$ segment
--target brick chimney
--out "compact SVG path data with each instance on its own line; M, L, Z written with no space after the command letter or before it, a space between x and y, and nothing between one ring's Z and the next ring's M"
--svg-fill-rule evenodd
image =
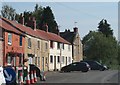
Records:
M33 24L33 28L36 32L36 22L35 17L32 18Z
M43 27L43 30L47 32L48 32L48 24L46 22Z
M23 25L24 25L24 17L22 13L21 14L19 18L19 21L17 21Z
M78 33L78 28L76 26L74 29L73 27L74 33Z
M35 17L29 17L27 21L27 26L31 27L32 29L36 30L36 22Z
M57 27L56 26L57 35L61 36L60 35L59 28Z

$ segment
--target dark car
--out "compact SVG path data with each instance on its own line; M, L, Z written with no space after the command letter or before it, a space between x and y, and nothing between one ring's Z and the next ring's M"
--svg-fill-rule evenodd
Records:
M100 63L96 61L88 60L84 60L79 62L85 62L89 64L92 71L93 70L98 70L103 71L108 69L107 66L103 65Z
M75 62L73 63L72 63L68 65L61 68L61 72L65 72L78 71L86 72L90 70L88 69L90 69L88 64L83 62Z
M46 81L45 76L43 71L40 71L40 70L37 66L33 64L29 64L30 67L30 71L32 71L36 70L36 76L40 78L41 81L45 81L45 79Z

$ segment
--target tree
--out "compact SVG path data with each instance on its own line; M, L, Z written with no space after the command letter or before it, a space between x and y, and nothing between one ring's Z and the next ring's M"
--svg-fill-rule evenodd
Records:
M117 42L115 38L111 36L107 37L103 34L99 32L91 31L82 39L84 40L82 40L84 47L84 56L86 56L86 59L94 60L98 60L97 61L105 63L110 65L111 64L115 64L117 61L117 53L118 55L117 51L118 53L117 46Z
M12 20L14 20L16 15L15 8L14 10L11 6L5 5L1 8L3 9L1 11L2 17Z
M33 12L32 13L32 17L33 15L36 19L37 30L38 29L42 28L41 27L40 22L41 24L42 19L43 7L42 6L38 6L38 5L37 3Z
M99 27L98 31L103 33L106 37L111 36L113 36L113 31L110 27L110 24L107 23L107 20L103 19L102 19L99 24L98 29Z
M48 6L45 8L44 9L42 15L42 19L40 24L41 28L46 22L48 25L48 29L49 27L48 31L51 32L56 33L57 35L58 30L58 26L55 20L54 16L50 7ZM42 30L44 30L43 28Z

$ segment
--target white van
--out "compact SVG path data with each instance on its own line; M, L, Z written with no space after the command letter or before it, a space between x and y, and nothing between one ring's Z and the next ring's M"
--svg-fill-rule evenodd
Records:
M3 71L3 67L1 65L0 68L0 85L5 85L6 83Z

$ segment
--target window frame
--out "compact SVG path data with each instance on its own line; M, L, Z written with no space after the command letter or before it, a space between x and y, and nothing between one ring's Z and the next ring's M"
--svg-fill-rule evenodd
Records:
M12 45L12 34L10 33L8 33L8 45ZM11 37L10 38L10 36L11 36Z
M53 63L53 55L50 55L50 63Z
M28 48L31 48L31 38L28 38Z
M22 41L24 40L22 40L23 38L22 34L21 36L20 34L19 41L19 45L22 46L23 45Z

